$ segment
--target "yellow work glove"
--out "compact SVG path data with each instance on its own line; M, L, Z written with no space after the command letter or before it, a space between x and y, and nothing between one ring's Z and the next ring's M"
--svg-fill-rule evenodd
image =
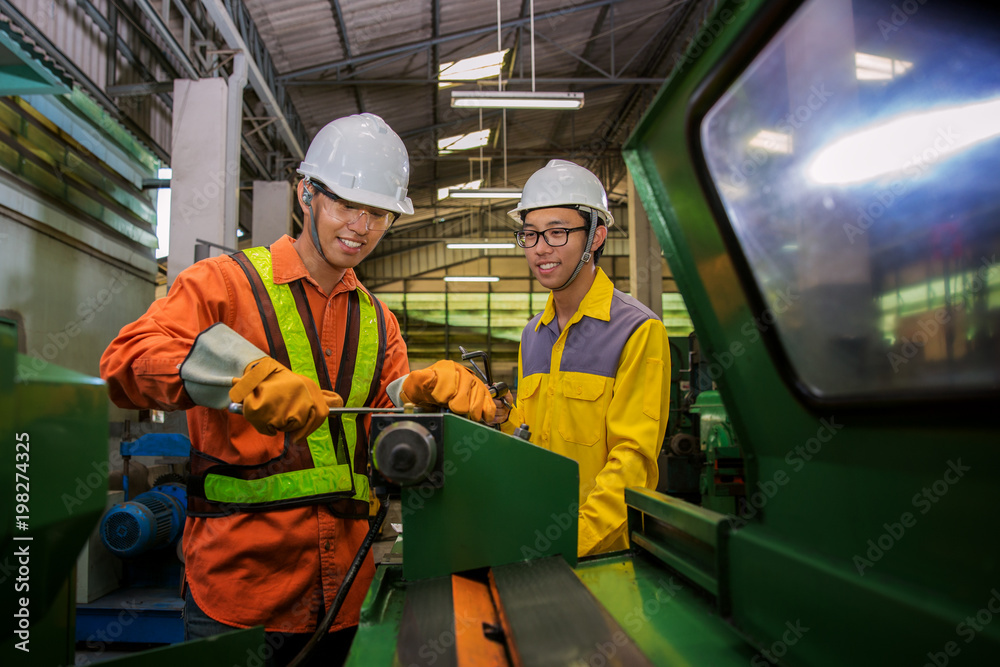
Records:
M264 357L248 365L241 378L234 378L229 394L231 401L243 404L243 415L260 433L273 436L276 432L289 432L294 442L306 437L322 425L328 416L330 408L343 406L343 399L335 392L323 390L312 380L292 371L271 357Z
M445 406L455 413L465 415L474 420L492 421L495 415L496 407L486 385L464 366L449 360L441 360L426 369L411 372L403 382L401 396L404 401L426 406Z

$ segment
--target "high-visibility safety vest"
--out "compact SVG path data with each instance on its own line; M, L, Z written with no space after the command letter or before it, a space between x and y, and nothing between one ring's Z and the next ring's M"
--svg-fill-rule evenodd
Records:
M192 449L191 476L188 487L189 513L193 516L220 516L235 512L264 511L324 503L337 515L348 518L367 518L370 506L368 436L361 413L330 417L303 442L294 443L286 433L284 453L260 465L234 465ZM273 281L270 249L259 246L230 255L250 281L263 324L271 356L295 372L311 379L324 389L336 391L350 408L369 405L378 392L386 345L385 317L380 303L361 285L349 294L346 336L335 385L331 380L302 280L280 285Z

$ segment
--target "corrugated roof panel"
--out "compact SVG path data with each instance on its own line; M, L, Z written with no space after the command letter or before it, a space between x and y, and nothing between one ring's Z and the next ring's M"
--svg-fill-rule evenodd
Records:
M462 1L448 0L441 0L441 34L450 34L469 30L475 28L491 26L495 28L497 21L497 0L466 0ZM506 21L518 18L520 14L520 1L507 0L501 3L502 20ZM552 5L565 4L565 0L551 0L543 4ZM539 13L539 7L543 2L536 2L536 14ZM493 46L496 46L496 33L493 32Z
M323 0L244 0L246 5L278 71L284 73L305 67L345 58L337 25L330 2Z
M432 36L432 3L428 0L340 0L341 6L348 32L352 53L357 56L428 39Z

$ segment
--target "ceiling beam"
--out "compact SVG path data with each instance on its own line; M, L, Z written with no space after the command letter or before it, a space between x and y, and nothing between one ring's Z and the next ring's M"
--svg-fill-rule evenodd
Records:
M359 56L350 57L334 62L298 70L281 76L278 80L285 82L304 76L321 73L405 53L424 51L432 46L492 33L498 29L497 24L491 24L394 47ZM535 15L536 22L564 16L578 12L591 10L620 2L622 0L597 0L590 2ZM500 30L509 29L529 23L529 18L520 17L501 22Z
M592 27L590 35L585 44L584 50L576 69L574 77L582 77L586 69L585 63L589 63L594 44L609 13L609 8L613 13L613 8L603 7L599 13ZM565 129L566 125L571 119L568 114L560 114L556 117L553 130L549 138L549 142L556 143ZM610 36L613 44L615 37L613 32ZM574 83L570 84L572 90L578 84ZM612 75L614 74L612 67Z
M610 114L602 125L604 130L600 137L600 145L608 146L617 144L619 147L615 154L619 157L610 167L602 180L608 189L613 189L625 172L624 162L621 158L620 144L624 142L616 140L622 132L630 129L630 123L634 122L634 116L643 111L641 100L646 89L635 85L626 94L617 111ZM662 27L653 34L665 34L651 51L644 52L645 58L638 70L638 76L645 77L653 77L663 63L684 23L686 17L699 2L695 0L690 0L686 4L674 5ZM609 153L604 149L601 156L587 160L586 166L593 169L594 165Z
M432 85L436 86L441 83L455 83L434 78L363 79L346 79L318 79L296 80L286 82L286 87L327 87L350 86L421 85ZM662 77L621 77L617 76L597 77L589 77L575 76L573 77L536 77L536 83L583 85L601 84L606 85L661 85L666 79ZM531 78L504 79L504 84L530 85ZM491 85L496 85L494 80Z
M348 58L354 57L352 51L348 37L347 29L342 10L339 0L329 0L340 36L344 52ZM355 98L359 113L365 113L365 108L360 88L355 85L354 90Z
M248 12L241 0L227 0L239 18L239 27L222 0L202 0L203 6L212 19L229 48L243 51L247 56L249 80L254 90L267 109L268 113L276 118L281 135L292 157L300 159L304 157L304 146L307 142L302 124L278 77L272 61ZM245 40L243 31L248 34Z

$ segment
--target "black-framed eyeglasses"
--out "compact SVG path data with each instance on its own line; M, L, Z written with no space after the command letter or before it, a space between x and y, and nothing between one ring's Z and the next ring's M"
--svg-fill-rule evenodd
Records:
M393 212L378 214L368 210L355 207L348 201L331 192L314 180L310 180L309 184L318 192L331 199L334 204L331 208L331 213L334 218L347 225L353 225L366 215L366 229L370 231L385 231L392 225L399 216L399 213Z
M538 242L539 237L544 238L545 242L551 247L559 247L567 244L570 232L577 231L587 231L589 227L579 227L575 228L550 228L540 232L520 230L514 233L517 244L523 248L530 248L535 246Z

